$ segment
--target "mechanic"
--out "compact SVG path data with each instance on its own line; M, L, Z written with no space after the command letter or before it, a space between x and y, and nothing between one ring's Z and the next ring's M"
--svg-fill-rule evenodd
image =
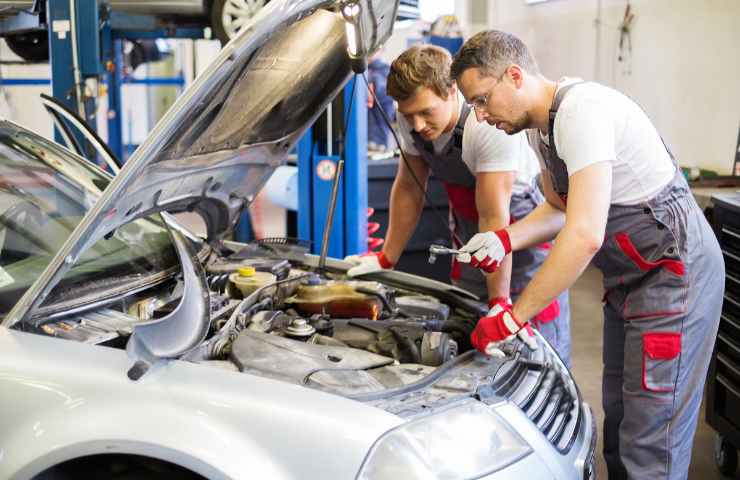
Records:
M627 96L602 85L573 78L552 81L541 75L525 44L513 35L498 31L487 31L470 38L453 60L452 73L467 100L482 111L485 121L512 136L528 128L542 164L545 201L525 218L504 229L475 235L457 257L490 273L509 253L555 238L552 251L513 306L500 305L498 314L480 319L473 336L479 351L498 344L525 326L536 313L573 284L591 260L604 276L604 374L603 378L604 452L610 479L678 479L687 477L692 445L706 375L720 317L724 281L722 256L715 236L694 199L672 155L643 110Z
M450 221L459 240L464 243L479 231L499 229L524 216L545 200L535 182L539 172L535 154L529 146L525 135L508 136L477 121L450 76L451 57L447 50L431 45L416 45L404 52L392 63L387 82L387 91L398 103L398 126L401 147L408 162L401 162L391 191L390 204L390 221L382 251L377 254L348 258L360 264L348 271L350 277L393 267L401 255L417 224L424 206L424 192L430 172L442 181L447 191L450 207ZM509 296L516 298L544 260L550 248L548 243L521 251L504 261L499 272L485 276L477 269L453 261L452 282L488 300L491 309L498 304L510 304ZM541 308L531 322L553 346L566 364L570 364L570 344L568 292L564 291Z

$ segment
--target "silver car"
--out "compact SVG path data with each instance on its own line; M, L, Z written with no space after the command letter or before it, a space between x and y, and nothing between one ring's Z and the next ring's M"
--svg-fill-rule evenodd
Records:
M541 336L535 351L517 342L507 346L505 358L490 358L469 349L469 331L486 307L469 293L449 285L398 272L382 272L359 280L346 278L347 263L329 258L325 268L301 246L280 238L245 244L225 241L239 215L306 130L348 80L359 57L374 52L391 34L396 4L383 0L338 3L318 0L274 0L231 43L183 95L114 178L91 163L11 122L0 121L0 428L0 479L114 478L427 479L590 478L595 440L592 414L567 369ZM207 224L207 239L194 236L166 212L197 211Z

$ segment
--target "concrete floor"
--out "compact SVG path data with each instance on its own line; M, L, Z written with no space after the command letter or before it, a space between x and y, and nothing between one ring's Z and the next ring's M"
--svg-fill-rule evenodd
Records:
M595 268L589 268L570 291L572 344L572 355L573 373L586 400L591 406L595 414L598 428L597 463L597 478L603 480L607 479L606 468L601 454L602 446L602 432L603 412L601 406L602 343L602 313L600 301L602 297L601 275ZM689 475L689 479L711 480L733 478L721 475L714 462L713 451L714 431L704 422L704 413L702 408L695 437L691 464ZM740 474L736 474L735 479L740 479Z

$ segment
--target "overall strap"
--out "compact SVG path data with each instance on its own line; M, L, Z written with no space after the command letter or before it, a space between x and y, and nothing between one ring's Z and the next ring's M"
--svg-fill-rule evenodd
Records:
M457 148L462 149L462 142L465 124L469 115L470 115L471 111L470 107L467 103L463 103L463 106L453 132L452 141L452 146Z
M553 99L553 101L549 111L549 130L548 135L549 143L549 147L555 155L559 157L555 144L554 135L554 125L557 112L565 96L570 89L575 86L586 82L582 81L578 81L562 87L558 89Z

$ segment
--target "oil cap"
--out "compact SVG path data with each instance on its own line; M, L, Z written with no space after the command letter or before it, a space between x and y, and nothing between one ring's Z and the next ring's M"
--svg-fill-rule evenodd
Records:
M244 266L246 267L239 267L237 271L238 275L241 277L250 277L255 275L256 271L254 267L248 266Z

